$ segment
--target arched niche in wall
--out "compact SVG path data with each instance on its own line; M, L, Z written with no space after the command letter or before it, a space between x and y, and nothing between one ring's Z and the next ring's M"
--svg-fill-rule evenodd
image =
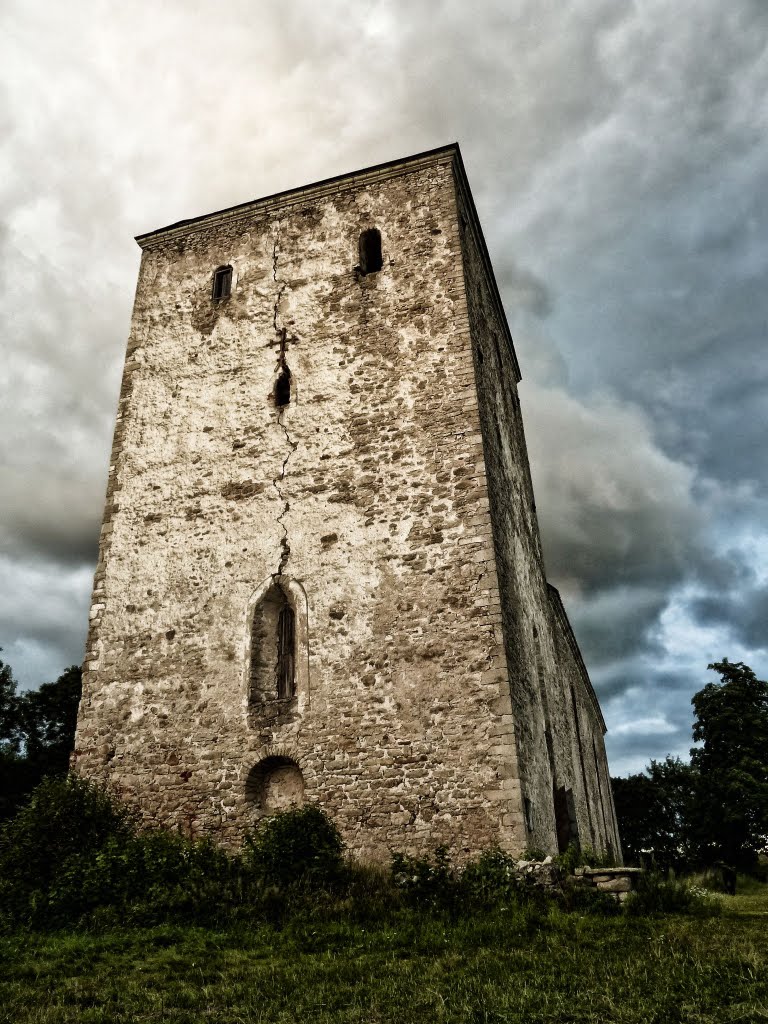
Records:
M304 801L305 785L304 776L296 760L287 756L273 755L262 759L252 768L246 779L245 792L246 800L258 813L271 814L301 805Z
M244 625L246 637L244 675L244 684L249 724L254 728L281 724L299 714L308 706L310 693L309 680L308 613L306 592L301 584L282 574L268 577L254 593L249 601Z

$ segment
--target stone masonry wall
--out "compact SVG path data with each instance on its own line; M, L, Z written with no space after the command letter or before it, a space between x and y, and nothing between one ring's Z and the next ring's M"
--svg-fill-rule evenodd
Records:
M474 373L479 405L499 584L511 714L505 729L515 748L509 768L521 808L527 806L527 845L552 853L558 852L553 791L556 786L573 793L580 842L602 853L618 849L618 842L602 823L613 812L610 788L601 792L611 811L604 811L594 765L593 748L604 760L603 731L595 716L596 701L590 685L579 672L552 612L537 520L517 385L519 375L506 324L489 276L469 193L459 188L459 211L474 362ZM589 746L588 760L579 756L579 734ZM574 697L582 728L575 724Z
M579 832L583 846L589 846L595 853L608 854L621 861L621 850L603 738L605 728L597 701L557 591L550 586L553 631L557 652L558 679L565 694L566 706L570 700L571 711L569 721L573 744L573 786L578 795L577 804Z
M75 760L76 770L108 782L151 821L235 843L257 814L252 768L278 758L296 791L328 808L353 852L381 859L391 848L423 853L442 842L460 859L496 842L513 851L525 846L485 467L472 360L451 151L268 200L146 238L127 352L92 607ZM301 687L292 705L266 720L249 708L251 618L256 600L278 576L293 598L300 629ZM366 277L356 272L359 232L374 225L383 235L384 268ZM233 267L232 295L218 304L211 301L212 274L220 264ZM291 404L280 411L274 404L274 381L286 362L292 374ZM536 770L526 739L527 772Z

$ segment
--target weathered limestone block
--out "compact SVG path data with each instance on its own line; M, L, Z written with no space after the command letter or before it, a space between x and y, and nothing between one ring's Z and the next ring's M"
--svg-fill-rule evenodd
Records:
M631 891L633 887L630 877L616 877L606 880L594 879L595 883L599 891L615 893L627 892Z
M598 868L580 867L575 870L576 880L583 884L592 886L603 892L613 895L617 899L623 902L636 887L639 878L643 873L641 868L624 867L608 868Z

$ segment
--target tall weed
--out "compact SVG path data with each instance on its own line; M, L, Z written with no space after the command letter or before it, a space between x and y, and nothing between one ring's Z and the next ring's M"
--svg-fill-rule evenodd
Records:
M311 804L264 820L248 837L241 855L231 856L209 841L196 841L162 830L139 830L135 819L97 786L72 777L44 782L21 812L0 831L0 922L6 930L21 927L44 929L78 926L194 924L214 927L263 922L282 929L290 920L298 925L333 919L359 924L413 915L424 923L448 915L454 923L488 917L498 924L505 919L523 930L559 911L606 915L620 914L619 904L592 890L557 883L546 890L518 872L514 857L493 848L462 868L453 865L444 847L425 859L395 853L390 870L345 862L343 841L335 825L322 810ZM701 916L719 913L721 903L700 889L647 875L625 905L627 915L690 914Z
M719 899L702 888L688 885L673 878L665 880L659 873L646 872L639 877L636 890L630 893L624 905L624 912L629 916L657 916L663 914L682 914L700 917L710 917L717 916L723 911Z

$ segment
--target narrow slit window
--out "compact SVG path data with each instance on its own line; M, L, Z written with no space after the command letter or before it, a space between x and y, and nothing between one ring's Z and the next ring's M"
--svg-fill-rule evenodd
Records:
M281 408L286 406L290 403L291 393L291 373L289 368L285 366L277 378L274 391L275 401L276 407Z
M277 692L278 698L292 698L295 694L295 616L292 608L286 603L281 609L278 620Z
M530 834L534 831L533 812L533 808L531 800L527 797L524 800L524 812L526 828Z
M361 274L366 275L380 271L383 265L381 233L375 227L362 232L359 241L359 267Z
M212 297L214 301L219 301L229 296L231 292L232 274L232 266L221 266L214 272Z

